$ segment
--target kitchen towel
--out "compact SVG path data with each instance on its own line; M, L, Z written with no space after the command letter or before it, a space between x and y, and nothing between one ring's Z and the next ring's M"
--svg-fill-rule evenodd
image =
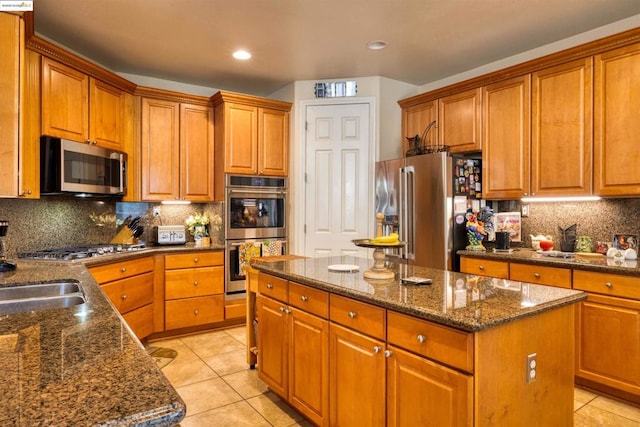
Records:
M271 256L277 256L282 255L282 241L278 240L266 240L262 242L262 257Z
M261 251L261 242L247 241L239 245L239 274L243 276L246 274L244 270L245 266L249 266L251 259L255 257L260 257Z

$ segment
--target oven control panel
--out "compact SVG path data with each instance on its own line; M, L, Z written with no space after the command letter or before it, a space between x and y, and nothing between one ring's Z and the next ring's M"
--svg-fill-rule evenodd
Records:
M156 244L161 245L169 245L186 244L186 230L184 226L180 225L167 225L163 226L153 226L153 234Z

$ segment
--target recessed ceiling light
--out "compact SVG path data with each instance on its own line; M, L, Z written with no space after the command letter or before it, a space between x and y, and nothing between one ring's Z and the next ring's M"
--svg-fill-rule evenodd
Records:
M372 41L367 43L367 47L371 50L379 50L385 48L387 45L386 41L378 40L376 41Z
M240 60L247 60L251 58L251 54L248 52L244 50L239 50L233 53L233 57Z

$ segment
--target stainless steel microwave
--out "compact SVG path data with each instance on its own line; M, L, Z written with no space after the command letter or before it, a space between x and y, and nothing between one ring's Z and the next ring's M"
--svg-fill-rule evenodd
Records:
M120 152L96 146L64 139L47 136L42 136L40 140L40 189L41 195L75 195L98 196L120 196L126 194L126 177L127 153Z

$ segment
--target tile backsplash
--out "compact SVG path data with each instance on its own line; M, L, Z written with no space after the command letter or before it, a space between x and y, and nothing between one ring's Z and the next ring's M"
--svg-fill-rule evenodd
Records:
M23 251L64 247L91 244L108 243L115 235L123 221L129 215L142 217L140 224L145 227L145 233L139 238L150 244L152 240L152 226L157 225L184 224L185 218L196 212L208 212L223 216L222 203L179 205L162 205L158 203L128 203L109 200L87 200L57 197L44 197L38 200L18 199L0 199L0 219L9 221L9 228L6 238L7 256L12 258ZM212 242L221 245L224 241L224 230L211 230ZM158 206L161 214L157 217L153 216L153 206ZM188 241L194 239L188 234Z

